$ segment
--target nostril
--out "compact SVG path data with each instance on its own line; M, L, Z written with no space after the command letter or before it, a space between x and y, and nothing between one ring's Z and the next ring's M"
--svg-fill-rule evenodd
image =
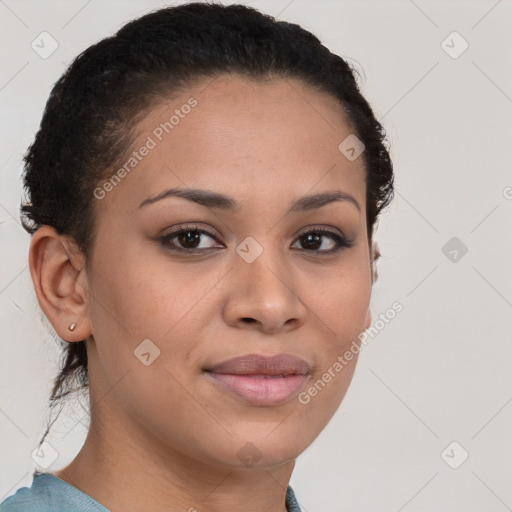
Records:
M242 318L243 321L247 323L254 323L256 320L255 319L246 317L247 318Z

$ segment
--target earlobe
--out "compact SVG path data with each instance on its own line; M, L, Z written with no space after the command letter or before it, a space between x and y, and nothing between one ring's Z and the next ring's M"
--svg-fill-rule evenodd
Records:
M83 256L66 237L58 234L55 229L49 226L42 226L32 236L29 254L29 267L36 295L40 306L59 336L66 341L82 341L91 335L87 306L88 302L86 275ZM73 324L77 324L72 330L68 327Z

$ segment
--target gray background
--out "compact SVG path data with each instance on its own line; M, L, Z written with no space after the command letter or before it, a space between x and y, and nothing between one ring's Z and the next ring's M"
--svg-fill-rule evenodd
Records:
M332 1L282 0L243 2L286 21L296 22L315 33L328 47L364 71L360 86L389 133L396 172L396 198L379 225L377 234L382 254L372 298L374 320L397 300L405 308L364 347L350 390L336 415L316 441L299 457L291 482L303 511L432 511L512 511L512 375L511 310L512 306L511 235L512 192L511 157L512 57L511 0L449 1ZM165 3L154 1L28 1L0 0L2 72L0 82L1 131L0 172L0 237L1 241L0 308L1 323L0 500L31 481L32 454L45 424L47 399L57 367L59 348L40 315L27 266L29 235L20 227L18 211L21 194L21 158L36 131L50 88L73 58L86 47L118 29L125 22ZM80 449L86 433L83 408L78 403L59 420L48 440L60 455L49 471L66 465ZM48 31L60 47L44 60L30 46L42 31ZM468 42L468 49L455 59L441 45L454 30ZM452 54L463 48L457 35L446 41ZM456 246L442 249L454 236ZM469 458L456 469L460 463L465 450Z

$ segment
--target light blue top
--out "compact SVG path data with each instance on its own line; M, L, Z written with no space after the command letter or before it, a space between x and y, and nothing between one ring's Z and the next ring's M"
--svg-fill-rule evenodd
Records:
M0 512L109 512L109 510L75 487L49 473L41 473L35 470L31 487L23 487L17 490L15 494L4 500L0 505ZM286 495L286 507L288 512L301 512L292 488L288 485Z

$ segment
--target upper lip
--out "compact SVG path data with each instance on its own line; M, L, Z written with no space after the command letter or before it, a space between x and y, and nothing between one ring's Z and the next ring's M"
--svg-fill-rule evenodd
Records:
M206 369L208 372L221 374L244 375L307 375L311 373L312 368L310 363L294 355L285 353L281 353L272 356L268 356L256 354L248 354L226 360Z

